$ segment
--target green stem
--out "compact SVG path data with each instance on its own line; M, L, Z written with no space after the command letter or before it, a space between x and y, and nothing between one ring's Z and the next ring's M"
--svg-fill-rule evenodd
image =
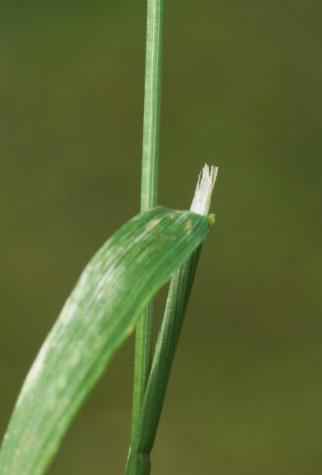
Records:
M161 83L162 71L162 41L163 19L163 0L148 0L147 5L146 63L145 72L145 88L144 111L143 138L142 173L141 182L141 212L157 206L158 194L158 183L160 136ZM150 368L152 348L152 302L139 320L136 328L134 374L132 421L132 434L131 438L135 437L147 380Z
M191 257L173 276L171 280L164 316L158 338L151 370L144 398L141 415L134 438L132 440L131 448L128 457L127 474L139 475L150 474L150 453L154 443L160 417L164 401L173 361L181 330L184 316L193 284L195 273L199 258L201 246Z
M141 188L141 210L144 211L157 205L158 197L159 152L160 148L160 128L161 106L162 69L163 33L163 8L164 0L148 0L147 5L147 25L146 48L145 85L144 113L143 134L143 148L142 165Z

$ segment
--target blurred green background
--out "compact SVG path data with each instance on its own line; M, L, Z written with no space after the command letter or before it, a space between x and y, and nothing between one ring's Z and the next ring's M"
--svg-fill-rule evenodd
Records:
M206 161L220 166L215 198L216 224L204 250L175 364L153 456L153 475L316 475L322 472L322 397L321 240L322 64L321 3L316 0L296 1L185 0L166 4L164 80L160 182L160 204L183 209L189 207L199 169ZM145 1L121 0L67 1L3 0L0 9L0 224L1 295L0 304L0 372L1 376L0 429L4 433L13 404L28 368L86 262L113 231L138 211L139 203L145 33ZM121 474L129 440L133 339L125 345L87 403L64 442L62 449L49 471L49 475Z

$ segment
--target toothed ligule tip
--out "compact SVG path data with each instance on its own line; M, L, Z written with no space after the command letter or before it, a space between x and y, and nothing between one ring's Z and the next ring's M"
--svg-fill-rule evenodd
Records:
M211 203L211 199L218 172L218 167L213 166L213 165L209 167L206 163L201 171L199 175L197 184L193 200L191 206L190 210L198 214L206 216L208 215Z

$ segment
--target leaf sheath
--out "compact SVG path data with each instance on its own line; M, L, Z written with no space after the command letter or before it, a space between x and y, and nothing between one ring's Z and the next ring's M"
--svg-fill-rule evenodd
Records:
M188 260L173 275L171 279L165 311L158 337L151 370L148 381L142 407L141 416L138 422L132 441L128 456L126 471L126 475L146 474L150 474L150 453L153 447L164 401L171 370L182 326L185 313L192 287L201 249L200 245Z

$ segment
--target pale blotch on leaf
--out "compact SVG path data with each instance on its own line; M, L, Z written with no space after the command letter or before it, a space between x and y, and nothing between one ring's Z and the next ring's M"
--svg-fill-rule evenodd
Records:
M159 225L160 221L160 219L157 219L153 220L146 225L146 230L149 231L153 230L155 228Z
M187 234L190 234L192 230L193 224L191 219L189 219L185 224L184 228Z

